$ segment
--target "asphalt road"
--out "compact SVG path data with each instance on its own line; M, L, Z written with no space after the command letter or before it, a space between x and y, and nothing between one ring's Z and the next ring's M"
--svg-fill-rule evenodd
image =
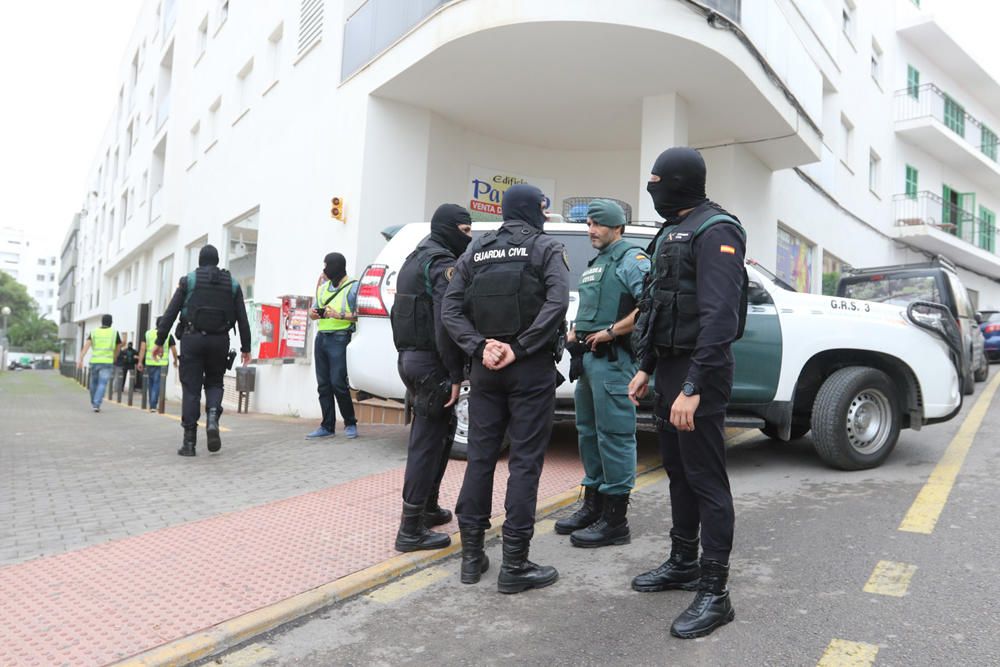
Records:
M458 558L451 558L367 594L327 609L261 637L210 662L230 666L261 665L735 665L863 665L1000 665L1000 607L994 593L1000 574L1000 412L996 398L975 431L968 416L987 385L978 385L959 417L945 424L903 433L896 451L880 469L846 473L826 468L814 454L809 437L786 445L758 436L730 448L729 463L737 509L737 541L732 560L731 589L737 620L704 639L683 641L669 637L668 626L693 596L683 592L637 594L628 587L631 577L666 559L669 498L662 472L649 475L634 495L630 515L632 545L591 550L576 549L551 530L552 520L542 521L532 545L531 560L559 567L560 581L546 589L507 597L496 592L495 577L501 557L499 541L486 545L493 565L478 586L464 586L458 582ZM953 485L937 486L951 492L930 534L900 530L901 523L947 450L943 471L956 470L963 434L975 437ZM894 574L871 586L868 582L883 560ZM933 493L916 503L918 511L933 503Z

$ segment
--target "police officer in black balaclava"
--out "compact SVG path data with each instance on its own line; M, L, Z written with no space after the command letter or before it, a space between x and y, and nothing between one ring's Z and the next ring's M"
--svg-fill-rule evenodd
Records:
M219 255L215 246L207 245L199 251L199 267L182 278L164 314L158 319L155 345L152 354L155 359L162 358L164 345L177 314L181 316L181 353L179 374L182 386L182 426L184 430L183 444L178 454L185 456L196 456L197 424L200 415L201 393L204 386L206 409L206 433L209 452L217 452L221 447L219 419L222 412L223 376L227 368L230 341L228 330L238 324L243 366L250 362L250 329L241 287L226 269L218 269Z
M691 148L677 147L663 152L655 162L647 188L657 210L666 221L648 250L653 263L632 342L641 367L629 386L629 395L635 404L646 394L650 374L655 371L655 411L663 464L668 474L673 525L670 532L672 547L669 559L654 570L636 576L631 587L642 592L676 589L698 591L696 598L672 624L671 634L683 638L703 637L734 618L727 585L734 524L734 508L726 466L724 439L725 412L731 393L734 368L731 345L742 333L746 310L745 231L737 219L705 196L706 166L700 154ZM699 562L699 529L702 554Z
M503 561L497 585L501 593L515 593L552 584L559 575L552 566L538 566L527 559L533 531L538 484L551 431L556 382L555 357L561 352L568 302L568 262L562 243L543 233L545 197L537 187L522 184L509 187L502 200L503 226L474 241L458 261L442 307L442 318L450 335L472 359L470 376L468 464L456 509L463 544L461 582L476 583L488 564L483 549L484 532L490 525L494 474L505 432L510 437L509 476L505 498L506 518L503 527Z
M396 296L390 317L395 345L398 351L398 371L407 389L413 413L402 494L403 502L402 517L395 544L396 549L405 552L446 547L451 543L448 534L430 531L428 527L449 523L453 514L439 505L439 490L451 449L453 412L464 377L465 355L451 339L441 323L441 305L457 259L465 250L471 240L471 218L465 208L455 204L443 204L432 214L430 235L424 238L403 263L396 280Z

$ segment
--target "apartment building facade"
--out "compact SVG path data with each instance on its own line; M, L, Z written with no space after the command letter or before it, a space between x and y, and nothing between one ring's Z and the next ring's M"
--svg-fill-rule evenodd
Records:
M996 254L994 214L1000 207L1000 176L994 132L1000 128L1000 83L972 56L951 26L953 3L927 0L621 0L613 3L570 0L283 0L274 2L146 0L122 65L119 98L86 182L73 309L84 336L109 311L131 339L163 311L179 278L195 267L199 247L212 242L240 282L255 319L285 295L312 295L326 252L343 251L355 277L378 255L384 227L427 219L440 202L461 202L478 215L488 210L490 179L533 181L545 190L557 212L574 197L610 196L628 203L635 221L657 220L644 188L650 166L662 148L684 144L701 148L709 168L709 196L739 215L748 230L750 254L801 290L820 292L844 267L914 262L940 252L956 263L980 308L1000 307L1000 256ZM254 409L273 413L319 414L309 351L297 357L258 363ZM263 319L254 323L256 349L270 334ZM330 217L331 198L342 198L342 220Z
M58 287L59 265L58 258L47 245L44 239L33 235L21 228L0 226L0 269L6 272L26 288L27 292L36 301L38 314L59 324L58 297Z

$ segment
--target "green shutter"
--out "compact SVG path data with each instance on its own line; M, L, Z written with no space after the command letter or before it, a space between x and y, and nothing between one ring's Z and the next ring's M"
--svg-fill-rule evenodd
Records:
M965 112L964 108L949 96L945 94L944 99L944 124L950 129L957 133L961 137L965 137Z
M920 74L918 70L912 66L908 64L907 75L907 88L909 96L915 99L919 99Z
M981 129L981 152L994 161L997 161L997 145L998 139L996 134L989 128L984 125Z
M979 217L980 219L978 244L981 248L990 252L995 252L995 235L996 231L995 220L995 213L984 206L980 205L979 210Z
M944 230L955 235L958 224L957 207L951 202L953 191L948 185L942 185L942 216L941 221L944 226Z
M907 197L913 199L917 197L918 187L918 170L910 165L906 165L905 186L905 193Z

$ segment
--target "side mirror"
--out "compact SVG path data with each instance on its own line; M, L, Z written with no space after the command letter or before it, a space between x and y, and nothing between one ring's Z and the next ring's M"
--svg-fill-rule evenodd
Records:
M766 289L758 282L751 280L748 284L748 291L747 300L749 305L761 305L774 303Z
M982 313L976 310L975 315L975 320L977 324L982 324L984 320Z

